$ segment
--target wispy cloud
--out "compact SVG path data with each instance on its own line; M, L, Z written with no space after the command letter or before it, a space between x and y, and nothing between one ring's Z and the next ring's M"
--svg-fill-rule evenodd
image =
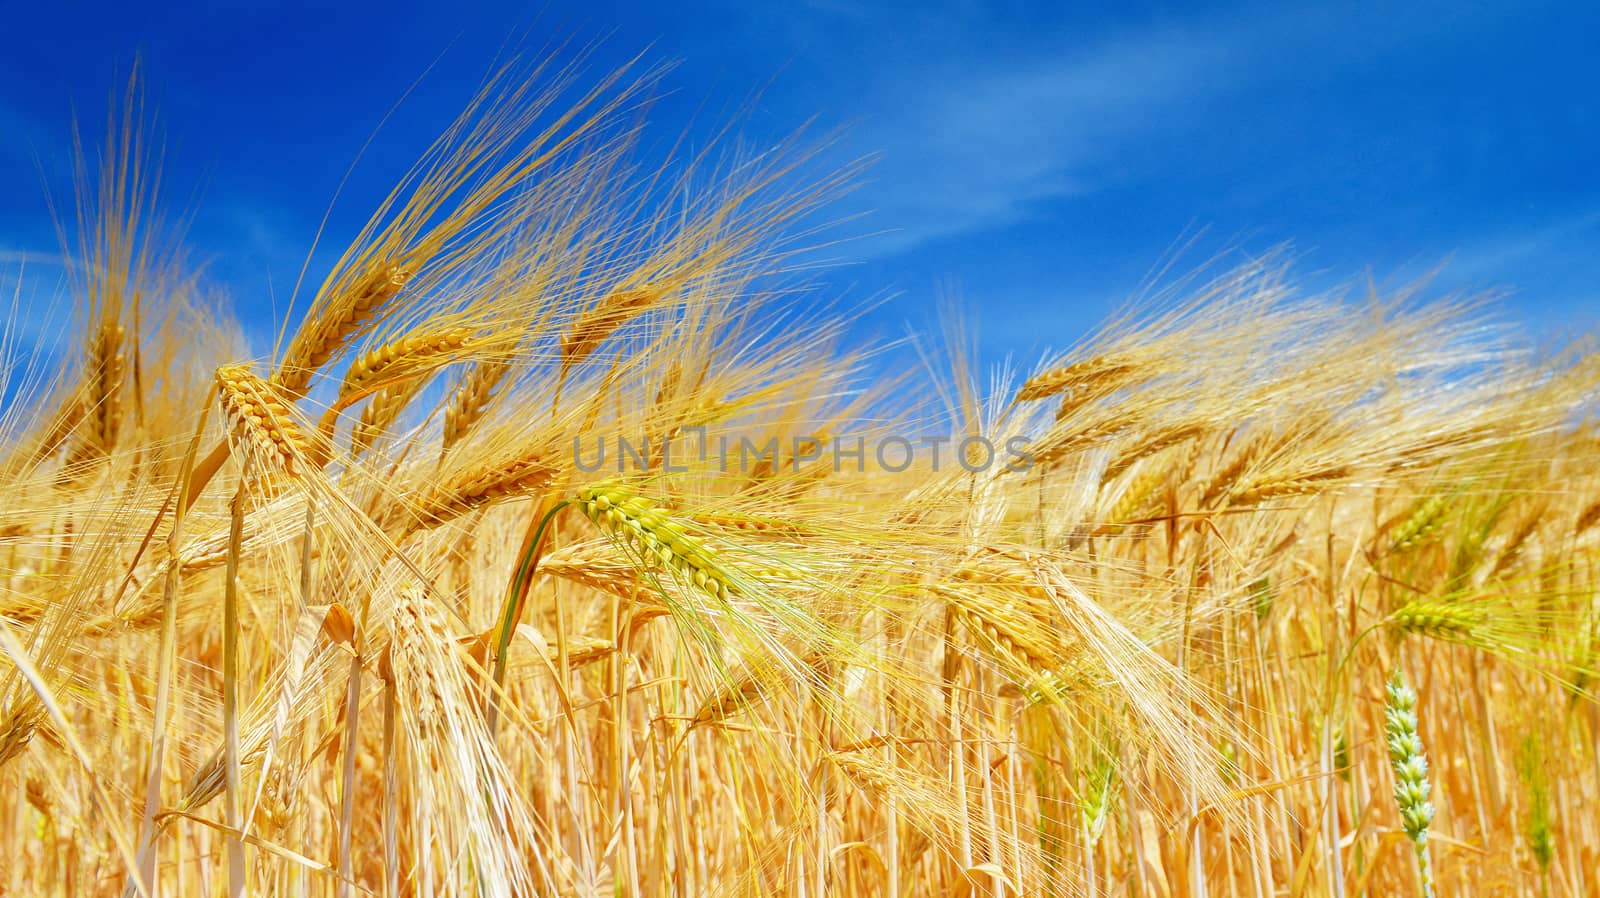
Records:
M1548 335L1593 329L1600 320L1600 261L1593 250L1600 241L1600 209L1588 209L1531 226L1486 234L1453 248L1439 278L1443 286L1471 291L1488 288L1498 290L1514 298L1516 311L1539 333Z
M1451 270L1456 275L1473 278L1504 276L1510 269L1526 269L1531 265L1558 255L1564 259L1583 258L1591 259L1591 268L1600 264L1593 262L1592 254L1600 235L1600 209L1591 209L1549 222L1534 228L1483 236L1456 249Z
M1432 19L1421 14L1402 19L1324 9L1274 8L1207 20L1165 21L1084 38L1059 25L1041 25L1038 34L1013 35L1014 46L998 49L991 43L1000 23L974 21L971 10L919 21L915 33L881 48L880 75L861 93L858 145L880 151L879 180L863 191L861 201L875 208L874 224L893 232L873 240L874 253L905 250L938 238L1025 221L1053 201L1185 168L1184 135L1219 124L1207 119L1232 95L1292 72L1325 71L1351 64L1426 31Z
M1221 89L1220 79L1201 76L1218 70L1227 52L1214 44L1166 33L1050 59L1025 60L1002 68L978 71L952 71L935 76L940 83L899 83L884 103L891 111L870 121L861 136L865 144L884 147L882 169L893 177L868 190L868 200L877 204L884 224L901 229L880 244L879 251L903 248L943 236L1015 222L1043 202L1094 188L1099 169L1129 140L1160 131L1196 92Z
M54 356L69 338L74 311L72 305L65 300L68 294L67 269L58 255L33 253L0 244L0 309L5 309L5 321L0 326L5 332L4 344L12 355L1 362L12 364L18 361L16 354Z

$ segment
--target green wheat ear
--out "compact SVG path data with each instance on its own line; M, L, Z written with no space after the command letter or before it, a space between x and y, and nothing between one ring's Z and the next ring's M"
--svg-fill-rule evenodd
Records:
M1542 748L1536 737L1530 732L1525 738L1519 753L1518 764L1519 772L1527 786L1529 795L1525 835L1530 850L1539 864L1542 873L1547 875L1553 855L1553 836L1548 784L1546 779Z
M1348 731L1347 726L1341 725L1335 734L1332 749L1332 758L1333 766L1340 778L1348 782L1351 777L1351 760Z
M1080 809L1082 826L1089 846L1097 844L1108 821L1116 772L1116 766L1113 758L1107 753L1090 773L1085 788L1084 799Z
M1424 747L1417 728L1416 694L1405 682L1401 671L1397 668L1386 685L1385 730L1387 748L1395 778L1394 794L1405 832L1416 847L1419 872L1425 896L1433 895L1428 846L1428 832L1435 810L1429 798L1431 791Z
M1459 641L1471 638L1484 619L1480 611L1457 603L1424 600L1411 602L1394 611L1387 619L1388 624L1401 632L1421 634L1449 641Z
M1270 616L1273 605L1275 591L1270 575L1264 574L1252 582L1249 587L1253 610L1258 620L1264 620Z
M1237 747L1232 740L1223 740L1217 748L1218 756L1219 774L1225 784L1231 787L1238 784L1240 776L1240 767Z
M1391 538L1388 549L1390 554L1403 554L1428 542L1436 535L1443 523L1450 505L1459 492L1459 488L1435 494L1416 503L1407 518L1396 530Z

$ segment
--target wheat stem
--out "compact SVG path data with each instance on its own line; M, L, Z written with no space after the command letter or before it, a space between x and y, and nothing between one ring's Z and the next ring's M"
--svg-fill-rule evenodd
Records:
M239 661L240 629L238 583L246 488L242 479L241 484L232 501L228 559L225 574L223 634L223 709L225 733L224 763L225 771L224 801L226 822L230 830L226 838L228 865L228 892L231 898L243 898L246 892L246 875L242 817L240 806L241 770L239 720Z
M548 526L558 513L569 505L568 501L559 501L536 517L537 523L519 557L518 565L507 591L499 627L496 636L493 675L494 686L489 695L487 718L489 736L494 737L499 714L499 699L504 682L509 646L536 571Z

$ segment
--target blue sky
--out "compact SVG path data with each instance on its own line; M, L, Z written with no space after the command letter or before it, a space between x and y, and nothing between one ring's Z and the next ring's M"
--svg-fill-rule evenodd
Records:
M892 297L868 314L864 328L890 337L933 320L937 300L954 295L969 309L986 359L1035 360L1043 349L1068 345L1135 291L1176 245L1192 241L1175 266L1182 271L1225 251L1243 255L1290 243L1304 281L1319 286L1374 276L1391 285L1447 262L1438 289L1505 288L1504 313L1546 337L1600 321L1600 65L1591 60L1600 14L1576 3L1249 4L864 4L830 0L807 3L598 3L570 8L510 3L213 3L153 11L115 5L5 3L0 75L0 286L15 282L18 258L32 257L23 302L41 305L55 295L47 258L59 253L43 190L69 190L72 115L94 128L137 52L165 130L167 205L193 214L189 246L260 334L284 303L319 221L352 159L402 92L428 72L368 153L340 201L327 246L349 237L393 181L459 109L484 70L504 48L591 47L594 73L636 54L676 63L653 114L655 139L702 139L734 115L747 141L775 141L811 119L819 130L844 128L839 157L877 154L866 180L838 211L867 214L817 289L845 305Z

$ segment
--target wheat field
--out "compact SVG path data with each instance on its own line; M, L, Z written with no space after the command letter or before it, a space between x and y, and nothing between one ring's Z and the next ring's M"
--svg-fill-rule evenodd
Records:
M0 454L0 895L669 896L1269 896L1600 895L1600 715L1591 686L1600 620L1600 357L1587 340L1539 351L1497 318L1494 301L1414 290L1307 294L1279 256L1171 277L1073 347L1024 372L980 370L959 329L924 336L920 369L896 370L804 281L807 253L828 242L827 209L861 172L825 168L805 137L755 154L726 143L662 169L637 163L642 104L660 73L627 71L596 81L562 70L510 65L465 108L329 268L312 271L270 354L259 353L163 222L138 114L115 120L86 164L68 241L73 326L60 355L5 337Z

